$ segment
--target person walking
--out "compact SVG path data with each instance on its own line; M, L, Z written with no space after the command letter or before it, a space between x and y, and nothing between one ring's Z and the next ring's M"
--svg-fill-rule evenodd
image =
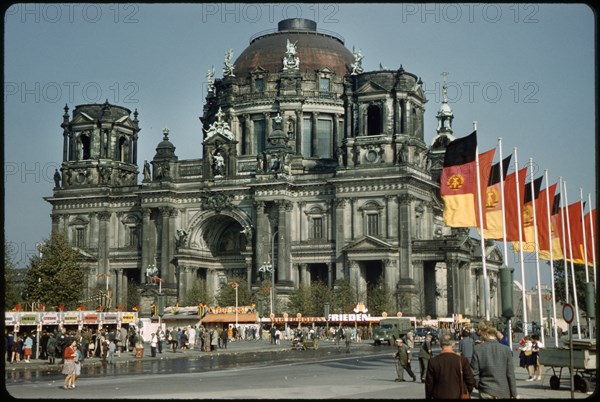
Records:
M481 399L513 399L518 398L512 354L510 350L498 342L496 334L497 330L492 323L487 320L479 324L479 332L482 342L475 345L471 365L475 382L475 388L478 389Z
M165 334L162 328L160 327L159 327L156 333L157 335L157 343L158 353L161 354L162 354L163 343L165 340Z
M71 389L72 384L75 372L75 363L76 345L76 341L73 340L64 350L63 354L63 358L64 362L62 372L65 376L64 384L62 389Z
M228 335L228 328L226 328L222 330L221 335L221 342L222 348L227 349Z
M54 332L50 332L49 335L47 342L46 348L48 356L49 364L55 364L56 356L56 338Z
M420 370L420 379L423 384L427 373L427 368L429 361L432 356L432 350L431 346L432 336L431 334L427 334L420 348L418 357Z
M396 371L397 377L395 381L398 382L404 382L404 371L406 371L412 379L414 383L416 381L416 377L411 368L410 350L404 342L402 338L396 340L397 351L392 355L395 361Z
M113 364L115 363L115 359L117 348L116 341L114 340L110 340L108 344L107 361L108 364Z
M463 329L460 340L458 344L458 350L460 354L468 360L470 365L471 359L472 361L473 349L475 344L473 339L470 335L470 331L466 329Z
M519 357L520 367L526 368L528 375L528 379L525 381L533 381L534 367L535 362L533 354L533 341L531 336L527 335L519 341L520 346L518 348L520 351Z
M542 367L540 363L539 357L539 353L540 349L544 347L543 343L542 343L538 334L534 334L532 337L532 356L534 361L533 368L533 376L534 380L541 381L542 373Z
M71 388L75 388L75 383L81 374L81 367L83 363L84 357L82 349L82 347L79 347L76 342L75 346L73 358L75 366L74 367L74 372L72 376L71 383Z
M158 338L156 333L152 333L151 336L150 345L151 353L151 357L156 357L156 353L158 344Z
M442 349L438 355L431 358L428 363L425 384L425 399L460 399L463 394L467 393L471 394L475 384L473 373L469 362L467 358L454 352L454 348L455 342L453 334L446 333L440 337L440 345Z
M30 358L32 354L33 346L33 340L29 333L25 335L25 339L23 343L23 348L24 362L27 363L31 363Z

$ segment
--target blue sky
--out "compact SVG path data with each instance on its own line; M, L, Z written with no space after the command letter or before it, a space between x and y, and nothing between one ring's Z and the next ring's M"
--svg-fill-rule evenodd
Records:
M455 116L453 133L459 138L472 132L472 121L477 121L479 148L481 152L496 147L501 136L504 157L517 148L520 168L533 159L536 178L547 168L551 185L562 176L567 183L569 203L578 201L581 187L585 200L591 193L592 205L596 206L595 75L594 18L592 10L583 4L411 4L259 3L153 4L13 4L4 14L4 147L5 235L13 249L13 260L23 267L35 250L35 244L49 237L51 207L42 198L52 195L54 169L62 162L62 117L65 104L72 110L78 104L111 102L139 112L140 127L138 162L151 160L167 126L179 160L200 158L202 137L200 120L206 92L206 71L215 65L216 78L221 78L224 55L231 47L234 61L248 45L250 36L260 31L274 29L281 19L301 17L316 20L318 29L333 31L344 37L346 48L359 48L364 56L363 67L367 72L383 67L396 70L399 66L423 79L426 96L425 140L430 143L435 135L436 115L442 98L442 72L448 72L448 97ZM535 285L535 264L527 268L526 288ZM515 266L515 279L521 279L516 256L509 252L508 264ZM541 262L542 283L549 283L548 267ZM514 171L514 156L509 171Z

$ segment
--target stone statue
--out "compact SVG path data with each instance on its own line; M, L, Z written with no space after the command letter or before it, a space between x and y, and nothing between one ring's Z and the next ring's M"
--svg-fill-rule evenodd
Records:
M211 66L211 69L208 70L206 75L208 86L208 92L214 92L215 87L214 86L214 76L215 70L214 66Z
M223 176L225 164L224 163L224 159L219 150L217 150L213 155L213 170L214 176Z
M235 77L234 72L233 74L234 66L232 63L231 65L231 60L233 56L233 49L230 49L225 55L224 65L223 70L223 76L226 77Z
M296 54L296 42L291 43L288 38L286 47L287 47L286 55L283 60L283 71L299 70L299 58Z
M60 188L60 184L61 176L57 169L55 169L54 177L55 187L56 188Z
M351 65L352 69L351 75L355 75L360 74L364 71L362 67L362 60L364 57L360 50L356 51L353 45L353 50L352 52L354 56L355 60Z
M176 247L178 248L185 244L186 240L187 240L188 234L185 230L181 229L178 229L177 232L176 243Z
M144 162L143 174L144 180L145 181L149 181L151 180L150 165L146 159Z
M153 279L158 276L159 272L158 268L155 263L154 265L149 265L147 269L146 270L146 281L148 284L152 284L157 282Z

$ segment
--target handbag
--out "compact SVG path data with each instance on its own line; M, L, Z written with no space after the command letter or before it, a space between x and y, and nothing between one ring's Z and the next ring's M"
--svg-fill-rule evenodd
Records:
M460 398L458 399L469 399L472 397L471 396L468 391L464 388L464 380L462 366L462 360L460 356L457 357L459 357L460 371L461 376L460 377Z
M524 353L525 356L531 356L533 352L532 351L531 349L527 349L529 350L525 350Z

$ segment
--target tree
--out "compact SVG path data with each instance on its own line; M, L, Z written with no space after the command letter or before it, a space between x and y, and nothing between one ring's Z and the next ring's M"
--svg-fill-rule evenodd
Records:
M384 312L391 313L393 308L393 304L391 303L391 299L392 293L385 283L381 277L377 283L369 286L367 295L367 305L372 315L380 316Z
M202 279L198 279L193 282L191 289L186 293L183 303L186 306L193 306L201 304L211 305L213 300L209 300L209 296L206 287L206 280Z
M21 301L21 295L22 286L17 279L17 271L14 265L12 255L13 251L11 248L9 243L5 242L4 271L4 301L6 309L10 309Z
M356 291L350 284L347 280L339 279L334 283L334 288L332 292L332 297L330 303L330 313L352 313L355 306L356 306L355 297Z
M248 305L255 303L254 297L248 287L246 280L242 278L236 277L229 280L229 282L222 284L218 294L216 297L217 304L220 306L236 306L236 290L234 284L237 284L238 301L237 306Z
M43 242L39 249L40 256L30 257L30 266L24 280L27 302L43 304L48 307L53 307L63 304L66 309L74 309L83 296L85 286L85 271L81 263L79 252L70 246L65 234L61 232L53 232L50 238Z
M554 260L553 264L555 284L555 291L556 301L566 303L565 279L564 260ZM586 294L585 290L586 276L584 266L583 264L574 264L575 280L575 284L577 292L577 296L578 306L580 311L586 311ZM569 298L570 298L569 303L574 304L573 291L573 284L571 275L570 262L567 261Z

